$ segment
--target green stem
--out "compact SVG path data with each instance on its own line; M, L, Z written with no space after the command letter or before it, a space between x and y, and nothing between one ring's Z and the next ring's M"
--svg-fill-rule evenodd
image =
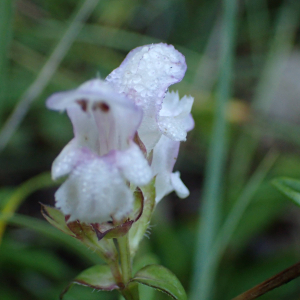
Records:
M119 248L120 260L123 279L124 288L121 291L121 292L123 296L126 300L139 300L138 284L129 282L132 278L132 273L131 258L129 244L129 235L127 234L117 239Z
M120 255L121 268L123 277L123 281L126 286L129 282L131 278L132 273L130 256L128 234L127 234L122 237L118 238L118 240Z
M139 300L138 284L136 283L130 283L126 288L122 290L122 294L125 299L128 300Z
M119 267L118 262L114 261L107 261L108 264L114 277L116 282L122 289L124 285L123 282L122 273L121 275Z
M89 248L94 250L96 254L104 260L110 268L112 274L116 282L120 289L123 289L125 286L123 279L122 273L120 272L119 259L119 255L114 243L112 239L103 239L100 241L96 240L92 235L86 234L84 239L81 241Z

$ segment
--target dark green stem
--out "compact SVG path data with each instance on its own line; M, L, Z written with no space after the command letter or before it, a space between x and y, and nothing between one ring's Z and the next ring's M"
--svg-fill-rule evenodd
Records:
M128 234L124 235L124 236L117 239L119 250L120 259L124 288L120 290L123 296L126 300L139 300L139 296L138 287L136 283L132 283L130 282L132 278L132 273L131 258L129 244L129 238Z
M122 275L120 272L120 271L119 267L118 262L112 261L110 262L108 262L108 264L114 277L116 282L120 288L122 288L124 287Z
M141 299L139 297L138 284L136 283L131 283L125 287L121 292L123 296L126 300L137 300Z
M129 247L128 235L126 234L125 236L118 238L119 249L120 255L120 260L122 273L123 277L123 281L126 286L129 282L131 278L132 272L131 267L131 263Z

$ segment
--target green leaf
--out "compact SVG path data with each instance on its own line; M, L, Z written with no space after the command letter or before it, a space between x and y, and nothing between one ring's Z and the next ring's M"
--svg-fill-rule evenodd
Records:
M138 219L132 226L129 232L129 238L130 252L132 257L134 256L138 248L140 242L144 236L147 229L149 225L155 205L155 181L156 177L155 176L151 182L148 185L141 188L142 194L144 201L143 207L142 214ZM135 197L141 197L140 193L135 193Z
M91 287L95 289L109 291L116 289L120 289L119 288L112 274L109 266L107 265L97 265L87 269L77 276L73 282L80 285L83 285Z
M64 214L58 209L53 207L41 204L42 208L42 214L47 221L52 225L63 232L71 236L76 237L76 236L69 228L66 223Z
M134 192L134 207L132 213L131 213L129 218L130 220L134 220L134 222L138 221L138 220L141 216L143 212L144 206L144 197L142 191L137 187L135 191Z
M166 293L174 299L179 300L186 300L187 298L185 291L179 280L177 278L171 271L161 265L157 265L153 264L154 265L149 265L141 269L137 272L132 280L137 282L154 288Z
M140 255L137 257L135 259L133 266L133 272L134 274L138 272L138 270L139 270L148 265L157 264L159 264L160 263L159 258L158 256L152 253L145 253L147 254Z
M78 239L90 249L97 252L104 260L106 256L107 257L117 257L117 253L112 240L104 240L98 241L98 237L94 227L91 224L81 223L77 220L72 222L67 223L64 214L58 209L50 206L42 205L42 213L46 220L52 225L63 232L69 235ZM121 235L124 230L122 227L117 229L119 230L118 234ZM112 235L113 233L117 234L116 232L112 230ZM129 227L127 231L131 228Z
M159 259L155 254L151 253L148 253L141 256L138 256L135 260L134 264L133 265L133 272L134 274L139 270L144 267L151 264L158 264L160 263ZM145 300L151 300L155 299L156 290L150 287L145 285L141 285L138 289L139 291L140 299Z
M62 293L60 297L60 299L62 299L64 295L69 289L73 284L83 285L84 286L91 287L91 288L103 291L111 291L119 288L112 274L109 266L107 265L96 265L94 266L89 268L85 270L77 276L74 280Z
M299 207L300 205L300 180L284 177L280 178L279 178L272 181L272 184L280 191L285 195L295 202Z

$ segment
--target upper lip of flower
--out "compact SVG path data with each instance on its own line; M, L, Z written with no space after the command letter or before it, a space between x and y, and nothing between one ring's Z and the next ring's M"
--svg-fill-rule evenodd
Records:
M132 140L142 120L142 110L135 105L130 99L116 92L106 83L98 78L85 83L77 89L69 91L57 93L51 96L47 101L47 107L53 109L61 111L66 110L73 124L75 139L77 139L78 146L84 146L88 145L95 152L101 156L106 154L113 150L125 150L129 145L129 140ZM88 143L94 142L93 147ZM97 138L97 144L94 143Z
M171 45L160 43L161 44L150 45L139 47L131 51L127 56L119 68L115 69L106 79L118 92L127 96L143 109L144 114L142 122L138 130L139 135L149 154L157 142L162 134L159 127L159 111L161 110L164 97L169 86L180 81L184 76L186 69L185 57Z

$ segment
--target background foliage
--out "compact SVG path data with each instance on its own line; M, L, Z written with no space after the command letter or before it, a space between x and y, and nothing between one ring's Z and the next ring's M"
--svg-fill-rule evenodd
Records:
M182 144L179 159L176 165L191 193L189 199L179 200L172 194L159 204L149 232L151 239L145 238L136 261L138 267L149 261L158 262L170 269L179 277L187 291L191 290L192 275L199 275L193 266L201 248L197 248L199 215L207 171L207 160L216 107L215 102L218 86L224 14L221 0L100 0L82 28L75 26L75 33L69 35L69 42L60 48L61 62L39 92L40 83L31 89L32 102L22 107L23 118L16 119L20 122L6 146L3 130L0 134L0 210L0 287L1 299L56 299L69 281L85 268L99 261L96 256L46 223L41 217L39 202L54 205L53 195L55 188L48 174L41 174L50 170L52 161L72 136L72 128L67 116L46 110L45 99L53 92L77 87L81 83L96 76L104 77L119 65L131 49L144 44L163 42L172 44L185 55L188 67L184 80L170 89L179 89L180 95L191 94L195 99L193 111L196 127L189 135L186 143ZM278 176L300 177L300 98L299 88L300 74L299 23L300 9L298 1L262 0L238 1L238 15L236 25L232 95L226 107L226 118L228 125L226 162L220 193L222 200L218 208L219 214L214 216L220 233L217 247L215 271L209 267L212 287L209 291L210 299L229 299L300 260L300 209L272 187L270 181ZM84 2L72 0L0 0L0 122L2 129L17 104L24 100L24 93L37 80L41 79L41 71L69 27L77 24L76 15ZM117 299L118 295L113 292L99 293L77 285L66 294L65 299ZM300 299L299 279L260 298L262 299ZM143 300L151 299L151 293L143 287ZM167 299L166 295L157 292L156 299ZM50 67L58 61L52 60Z

